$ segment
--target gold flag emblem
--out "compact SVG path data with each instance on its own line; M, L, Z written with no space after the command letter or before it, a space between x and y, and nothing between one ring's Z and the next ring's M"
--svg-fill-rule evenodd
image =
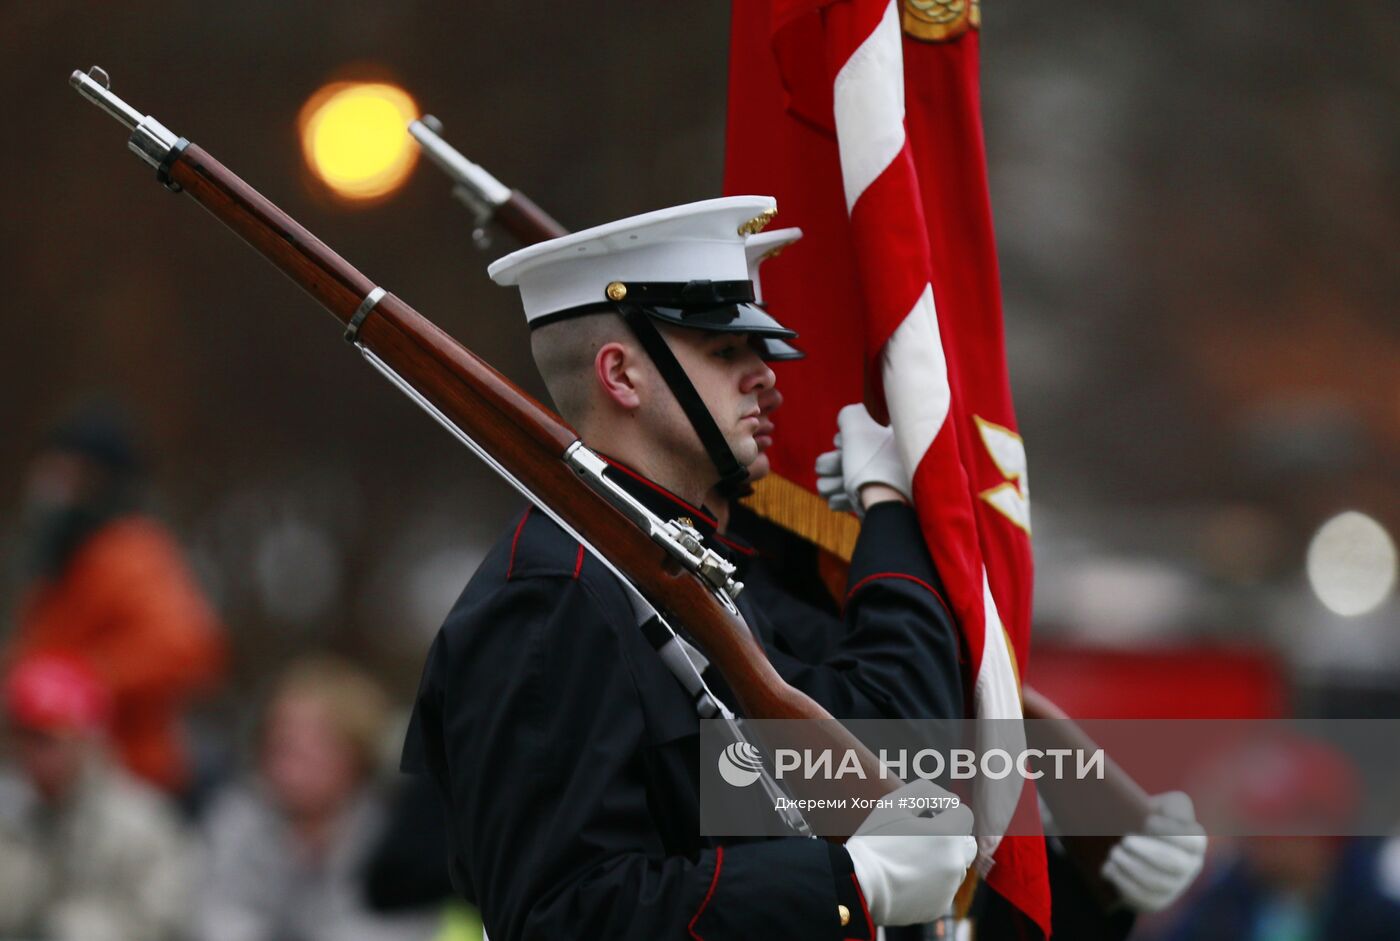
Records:
M980 0L901 0L901 22L904 32L916 39L931 42L947 41L959 37L970 28L980 29Z

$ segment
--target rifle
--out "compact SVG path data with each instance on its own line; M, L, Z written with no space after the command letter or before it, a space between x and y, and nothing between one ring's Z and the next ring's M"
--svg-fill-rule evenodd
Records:
M524 246L565 234L563 227L516 190L509 190L485 169L472 162L441 137L442 123L430 114L410 123L409 130L428 154L454 181L453 194L470 207L490 206L493 193L502 192L524 201L531 209L531 213L477 211L474 239L481 246L484 227L494 221ZM1024 717L1034 720L1035 746L1047 751L1066 748L1092 753L1098 746L1071 717L1028 685L1021 691ZM1115 762L1108 761L1103 785L1093 802L1095 810L1127 832L1141 825L1149 813L1148 796L1137 782ZM1098 875L1116 837L1073 835L1061 838L1066 850L1083 872L1102 902L1116 901L1117 892ZM1070 788L1058 787L1050 777L1040 786L1051 808L1088 804L1082 796L1074 800Z
M658 627L676 637L667 617L683 624L728 682L743 713L751 718L801 720L807 747L855 754L865 774L853 795L876 800L902 783L887 775L874 755L818 704L779 677L733 602L743 586L733 579L734 567L702 543L701 535L685 522L658 518L602 474L606 465L562 420L395 295L388 293L205 151L111 93L109 76L96 66L88 73L74 71L69 80L79 93L132 131L127 146L156 171L156 179L172 192L187 194L312 296L344 326L344 337L371 365L615 573L628 591L640 625ZM733 723L733 714L712 696L696 670L692 695L709 696L717 715ZM506 218L548 219L521 196Z

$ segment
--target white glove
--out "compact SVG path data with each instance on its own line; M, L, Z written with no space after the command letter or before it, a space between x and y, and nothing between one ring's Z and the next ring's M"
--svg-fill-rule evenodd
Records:
M1129 908L1139 913L1159 912L1180 897L1202 869L1207 843L1205 832L1196 819L1191 798L1183 792L1175 791L1156 795L1151 798L1152 811L1143 828L1144 832L1126 835L1110 852L1101 870L1101 875L1116 888Z
M815 465L818 492L825 497L833 510L854 512L863 516L864 509L859 490L867 484L878 483L892 487L908 498L912 490L911 474L906 468L896 445L892 428L880 425L872 419L862 403L843 407L838 414L838 433L833 440L837 450L818 455Z
M972 812L962 805L937 812L934 817L920 817L928 808L899 808L899 798L948 798L950 793L929 781L918 780L886 796L894 806L875 809L845 844L873 922L878 925L906 925L927 923L949 914L956 893L977 853L977 842L970 836L973 822Z

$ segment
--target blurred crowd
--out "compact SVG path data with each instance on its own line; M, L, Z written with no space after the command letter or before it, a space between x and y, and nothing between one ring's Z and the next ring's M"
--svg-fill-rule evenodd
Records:
M451 906L436 798L395 772L397 738L392 705L371 672L330 653L309 654L282 665L254 710L257 717L247 756L232 769L201 767L199 743L189 741L188 714L217 694L228 673L229 638L169 531L142 507L142 462L120 417L91 410L57 428L31 461L22 499L22 590L2 636L4 760L0 767L0 938L39 941L149 941L190 938L211 941L358 941L480 937L479 924L467 909Z
M0 939L39 941L354 941L480 938L481 924L469 906L451 899L441 810L429 785L396 773L401 729L375 670L322 650L281 664L258 698L245 756L227 765L206 762L186 720L227 681L232 641L169 531L143 506L142 459L120 418L90 410L55 429L31 460L22 500L21 592L0 636L2 747L0 754ZM1135 937L1171 941L1309 941L1400 938L1400 839L1258 838L1213 842L1207 872L1176 907L1140 924ZM1354 778L1322 745L1293 745L1242 767L1241 792L1260 813L1322 815L1341 827L1358 800Z

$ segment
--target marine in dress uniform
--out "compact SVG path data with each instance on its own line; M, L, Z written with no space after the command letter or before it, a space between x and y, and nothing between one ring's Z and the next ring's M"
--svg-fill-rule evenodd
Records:
M966 815L908 855L859 835L844 847L800 837L755 841L713 839L699 835L699 722L692 700L638 628L628 597L616 577L544 515L530 508L501 536L452 610L429 652L404 751L404 769L429 773L446 802L454 885L480 907L491 938L874 938L877 922L899 923L941 896L945 905L975 852ZM743 254L744 225L772 208L765 197L730 197L637 217L526 248L490 266L497 282L518 285L533 329L596 313L623 319L679 404L712 466L695 478L738 490L745 476L728 417L711 415L663 330L678 328L757 340L752 352L771 353L762 343L793 336L753 302ZM841 718L939 717L961 707L956 634L910 507L891 500L871 507L853 560L845 637L818 663L771 651L785 678ZM746 547L716 535L714 514L618 457L606 473L665 518L687 517L715 547L741 561ZM740 608L760 638L774 634L762 611L741 595ZM744 357L751 352L705 342L705 356ZM712 669L705 678L721 699L734 700ZM584 440L606 455L611 441Z

